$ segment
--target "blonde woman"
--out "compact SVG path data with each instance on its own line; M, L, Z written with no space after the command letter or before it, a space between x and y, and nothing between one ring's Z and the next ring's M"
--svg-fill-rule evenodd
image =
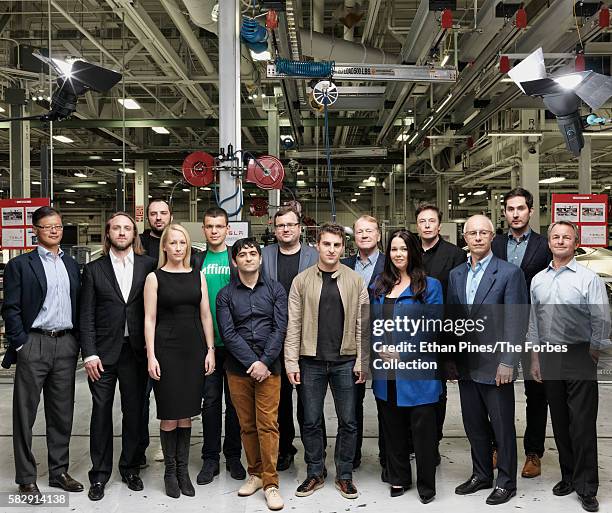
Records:
M215 367L213 323L208 301L206 282L198 269L190 267L190 238L186 230L178 224L171 224L165 228L161 236L158 269L148 275L144 291L145 313L145 334L149 375L153 378L158 420L160 419L160 435L165 464L164 484L167 496L178 498L181 493L190 496L196 495L188 471L188 465L191 428L191 417L200 414L202 389L204 376L212 373Z

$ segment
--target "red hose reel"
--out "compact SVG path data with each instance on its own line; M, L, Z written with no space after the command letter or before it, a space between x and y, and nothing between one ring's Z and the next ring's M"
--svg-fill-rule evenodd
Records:
M188 183L193 186L202 187L210 185L214 181L215 171L214 173L215 161L214 156L202 151L197 151L187 156L184 161L182 167L183 176Z
M269 155L265 155L248 161L246 173L246 181L252 183L265 190L282 189L285 175L284 166L278 158Z

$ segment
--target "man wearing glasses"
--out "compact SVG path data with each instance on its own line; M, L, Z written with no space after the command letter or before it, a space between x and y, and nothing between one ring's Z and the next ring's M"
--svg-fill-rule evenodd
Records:
M504 342L519 346L524 342L528 310L528 294L524 275L520 268L494 256L491 250L494 228L490 219L482 215L469 217L464 227L464 235L470 254L466 264L457 267L450 272L446 305L459 305L453 313L460 320L484 323L484 329L464 336L459 340L470 342L471 349L458 356L462 359L463 369L459 376L459 389L464 427L471 446L473 469L471 477L455 489L456 494L465 495L493 487L493 467L490 431L492 426L497 443L497 478L494 489L485 501L491 505L503 504L516 495L517 451L515 424L514 381L521 352L511 352L504 346L498 347L497 342Z
M301 225L299 212L292 206L284 206L277 211L273 219L276 238L278 242L264 248L262 252L263 262L263 272L270 279L279 281L288 295L295 276L318 261L318 254L316 249L300 242ZM278 410L278 418L280 439L279 444L279 453L277 463L277 470L282 471L287 470L291 465L297 450L293 445L295 430L293 419L293 385L289 382L284 365L284 358L280 358L282 366L280 402ZM303 407L298 387L298 393L297 416L301 433L303 429Z
M29 503L39 503L42 496L37 484L37 463L32 451L32 432L42 391L44 396L47 437L49 485L70 492L83 492L83 485L68 475L69 447L73 419L76 365L80 347L73 333L77 326L77 309L80 280L78 264L61 250L60 245L63 233L62 219L58 211L50 207L42 207L33 212L32 220L34 232L38 240L38 248L9 260L4 273L4 299L2 311L9 346L2 363L4 369L17 362L13 393L13 442L17 483L21 492Z

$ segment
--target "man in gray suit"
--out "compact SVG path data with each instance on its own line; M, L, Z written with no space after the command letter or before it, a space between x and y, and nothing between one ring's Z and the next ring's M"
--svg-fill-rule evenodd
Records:
M264 248L262 252L263 264L263 273L269 278L280 282L288 294L295 276L318 261L318 252L314 248L300 242L301 218L299 211L292 206L284 206L277 211L273 219L276 238L278 242ZM292 445L295 434L293 419L293 387L287 377L284 367L284 359L280 358L283 364L281 384L280 402L278 412L278 418L280 438L279 443L279 453L277 463L277 470L282 471L290 467L297 449ZM298 388L298 398L297 413L298 421L301 431L303 424L303 409Z

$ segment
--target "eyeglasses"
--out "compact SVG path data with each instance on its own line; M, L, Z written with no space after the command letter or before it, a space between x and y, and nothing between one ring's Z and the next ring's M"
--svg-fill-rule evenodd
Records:
M471 230L473 231L468 231L464 233L464 237L471 238L482 237L482 238L490 236L493 232L489 230Z
M279 224L275 225L275 228L283 229L288 228L292 229L298 226L300 224L298 223L282 223L284 224Z
M52 231L53 230L62 231L63 229L63 225L43 225L45 226L37 225L33 225L40 229L46 232Z

